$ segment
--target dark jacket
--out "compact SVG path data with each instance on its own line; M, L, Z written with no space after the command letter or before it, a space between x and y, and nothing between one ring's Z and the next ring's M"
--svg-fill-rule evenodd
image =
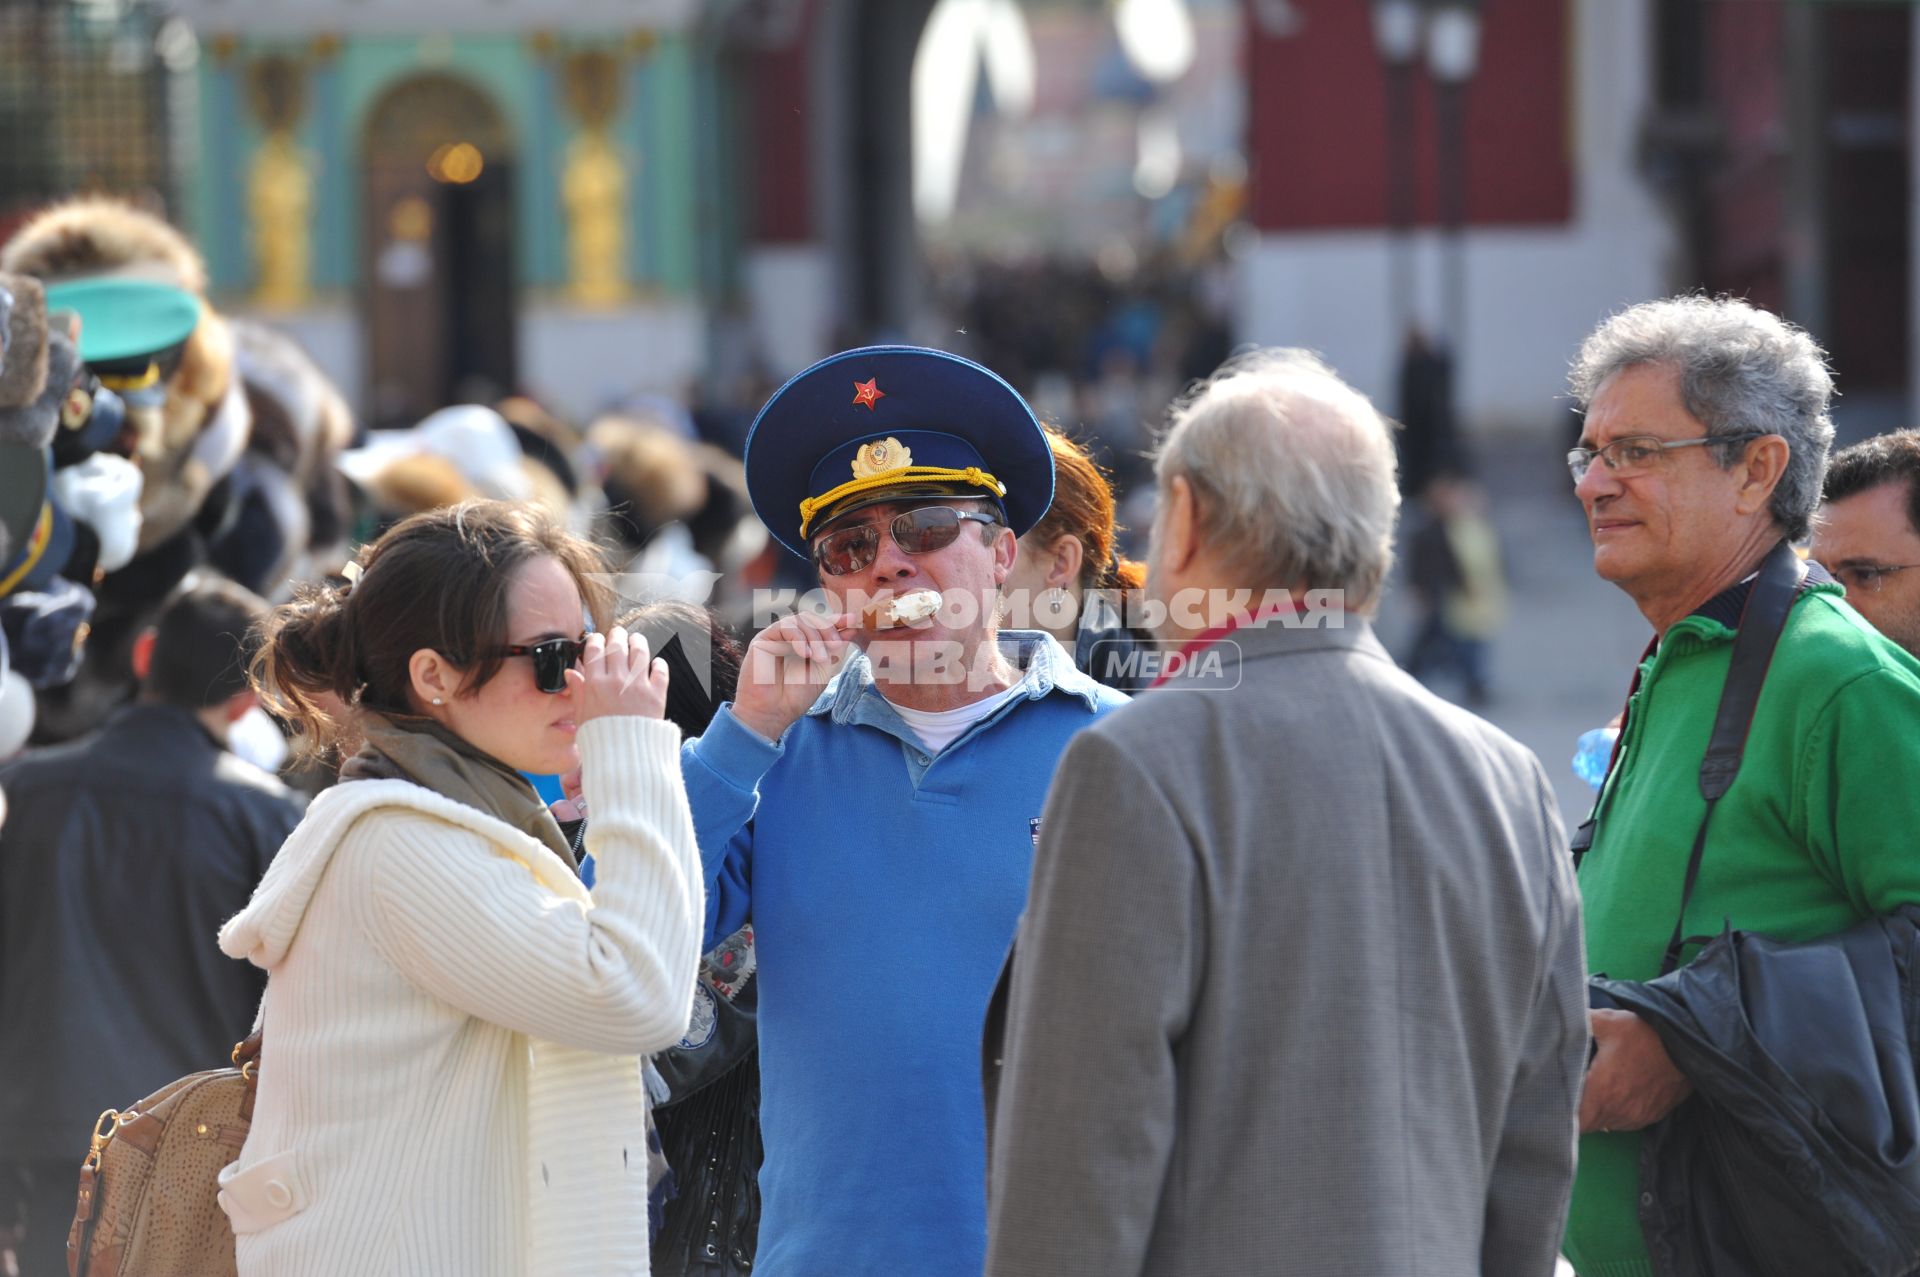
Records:
M300 819L301 808L278 781L220 748L190 712L163 705L123 707L91 738L25 756L0 770L10 812L0 830L0 1079L0 1150L8 1160L77 1159L85 1153L88 1128L103 1109L127 1105L184 1073L221 1065L248 1030L264 987L265 973L223 956L215 940L220 925L243 907L272 856Z
M1121 611L1107 594L1095 590L1085 596L1074 648L1074 661L1077 668L1104 685L1133 696L1149 687L1157 670L1150 664L1156 645L1154 640L1143 632L1126 627Z
M764 1156L759 1123L760 1079L757 1051L757 999L756 960L751 926L723 940L703 961L687 1035L678 1046L652 1058L671 1094L654 1111L663 1150L676 1182L677 1195L666 1203L662 1223L653 1240L650 1271L657 1277L744 1277L751 1272L757 1249L760 1202L758 1174Z
M1588 995L1593 1005L1633 1011L1655 1028L1674 1064L1695 1086L1694 1096L1648 1131L1642 1145L1640 1216L1656 1270L1663 1277L1727 1277L1750 1274L1893 1277L1920 1269L1920 1088L1916 1084L1920 942L1920 907L1908 906L1815 942L1789 943L1730 929L1707 944L1688 966L1646 983L1593 978Z

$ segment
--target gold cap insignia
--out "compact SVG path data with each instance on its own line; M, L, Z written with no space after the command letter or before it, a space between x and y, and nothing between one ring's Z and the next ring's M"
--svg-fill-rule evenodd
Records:
M860 447L852 463L852 472L856 478L867 478L908 467L912 464L911 451L893 436L882 440L870 442Z
M89 423L92 410L92 397L85 387L77 386L70 390L62 406L61 415L61 422L64 428L71 431L80 429Z

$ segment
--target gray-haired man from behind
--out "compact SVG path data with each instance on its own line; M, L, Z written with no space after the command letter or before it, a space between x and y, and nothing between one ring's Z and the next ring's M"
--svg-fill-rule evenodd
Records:
M1003 993L989 1016L989 1277L1023 1274L1551 1274L1568 1199L1587 1029L1578 903L1554 798L1537 759L1491 726L1432 695L1395 666L1367 624L1388 570L1398 501L1389 429L1366 399L1305 352L1273 351L1231 363L1178 408L1156 463L1158 498L1146 588L1188 670L1081 732L1064 755L1043 816L1029 904ZM1289 605L1325 589L1344 593L1344 612Z

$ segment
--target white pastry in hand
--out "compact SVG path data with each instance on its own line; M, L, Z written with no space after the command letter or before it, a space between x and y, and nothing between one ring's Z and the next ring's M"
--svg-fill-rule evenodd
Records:
M903 626L911 626L930 620L941 607L942 597L939 592L931 590L916 590L888 600L877 600L862 611L862 621L875 629L888 629Z

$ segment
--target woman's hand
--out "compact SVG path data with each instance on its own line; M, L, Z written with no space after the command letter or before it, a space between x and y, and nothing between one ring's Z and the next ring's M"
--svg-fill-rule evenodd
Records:
M584 819L588 807L582 792L582 770L577 767L559 776L563 797L548 805L556 821L563 823Z
M646 638L617 626L606 634L590 634L578 668L566 671L566 679L578 707L574 722L580 726L598 717L624 715L663 718L668 682L668 667L663 659L651 658Z

